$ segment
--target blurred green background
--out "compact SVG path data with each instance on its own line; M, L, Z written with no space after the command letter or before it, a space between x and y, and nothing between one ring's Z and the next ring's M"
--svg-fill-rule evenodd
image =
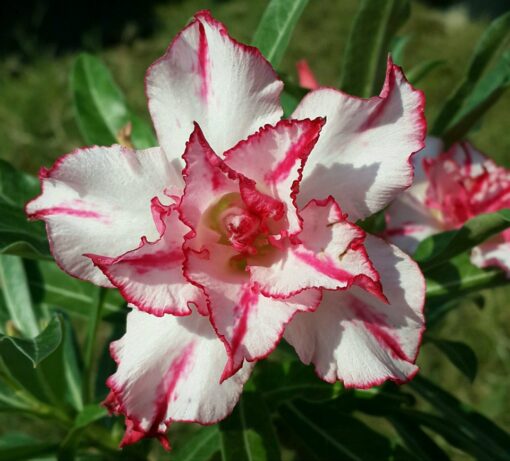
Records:
M74 116L68 82L72 62L78 52L84 50L97 54L106 62L135 112L147 118L143 79L147 66L163 53L170 40L197 10L206 8L227 25L235 38L248 43L267 3L263 0L193 0L171 1L159 0L99 2L78 0L73 2L32 0L20 5L5 1L0 10L0 156L32 174L42 165L48 166L59 156L83 144ZM438 331L438 336L467 342L476 352L479 360L479 373L474 383L470 383L430 345L425 345L418 361L428 376L510 430L510 314L508 306L510 290L487 292L485 308L481 310L469 303L452 313ZM400 34L410 37L402 63L405 71L428 59L444 59L447 64L433 71L418 86L425 91L427 99L427 116L431 120L466 68L473 46L491 18L510 8L509 0L458 2L436 1L424 2L413 1L411 19ZM305 57L322 84L334 86L338 78L344 46L358 4L358 0L311 0L294 34L280 70L295 79L295 62ZM492 109L470 137L477 147L505 166L510 167L510 138L509 134L510 91Z

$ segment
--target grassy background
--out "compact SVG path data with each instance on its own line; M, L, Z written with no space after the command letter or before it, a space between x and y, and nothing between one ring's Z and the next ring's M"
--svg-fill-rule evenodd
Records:
M20 40L18 52L15 48L4 52L0 66L0 156L28 171L35 172L42 165L50 165L57 157L83 143L74 119L68 83L70 70L76 51L56 51L51 43L37 44L37 36L26 32ZM430 345L424 346L419 361L426 374L510 430L510 315L507 309L509 290L497 290L487 294L487 303L483 312L469 304L451 314L438 331L438 336L467 342L476 351L479 359L479 375L472 385ZM107 64L126 95L131 107L141 115L147 117L143 80L145 70L152 61L161 55L174 35L198 9L209 8L218 19L226 23L234 37L248 43L266 4L265 0L234 0L228 1L187 0L180 2L150 2L156 26L151 34L136 37L136 23L128 22L122 32L123 40L104 48L100 46L101 39L93 36L82 42L74 36L72 42L81 42L78 46L99 54ZM403 63L404 70L428 59L445 59L448 64L430 74L419 86L427 95L427 114L430 121L464 71L474 44L488 23L488 17L471 18L463 8L438 10L413 1L412 16L402 33L411 37ZM333 86L337 81L345 42L358 2L354 0L312 0L296 30L280 70L295 76L294 62L305 57L321 82ZM508 110L510 106L510 91L495 105L479 128L469 137L478 147L500 163L510 167L510 137L508 133Z

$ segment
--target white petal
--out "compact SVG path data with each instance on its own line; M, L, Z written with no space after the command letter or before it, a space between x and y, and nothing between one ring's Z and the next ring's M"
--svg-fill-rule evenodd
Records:
M138 246L141 236L145 236L150 240L158 239L159 234L151 212L151 199L157 197L166 205L173 201L165 194L165 190L183 186L180 174L159 148L136 151L115 145L111 147L95 147L80 149L60 158L50 170L43 170L41 174L42 194L27 205L26 210L29 218L45 220L53 256L61 268L73 276L106 286L111 286L106 277L84 254L91 253L114 258Z
M109 378L108 385L112 391L106 402L112 411L125 415L128 428L122 444L133 443L143 437L158 437L164 443L162 437L172 422L177 421L197 422L203 424L212 424L226 417L233 409L251 372L251 365L246 365L234 376L220 384L220 378L227 357L223 343L218 339L207 318L195 313L185 317L165 316L160 318L134 309L128 316L126 335L111 345L112 354L118 365L116 373Z
M304 172L298 203L301 207L312 199L321 199L331 194L353 221L367 217L383 208L393 200L397 194L412 184L413 170L410 159L412 154L423 148L426 128L424 116L424 97L422 92L414 89L405 79L400 69L389 61L386 81L380 96L367 99L356 98L336 90L324 88L312 91L304 97L292 117L300 119L322 116L327 119L319 140L311 154Z
M215 152L221 154L264 125L277 122L283 116L279 98L283 85L271 67L257 49L240 44L231 38L223 25L212 18L208 12L199 12L189 25L178 34L163 57L154 63L149 69L146 76L146 87L150 110L160 144L170 157L177 158L182 155L186 143L193 129L193 122L198 122Z
M400 383L411 379L417 371L415 361L424 328L423 308L425 288L424 279L417 266L405 253L379 239L369 236L366 242L368 254L381 275L381 279L389 304L385 304L356 286L347 291L328 292L318 309L311 313L298 313L287 327L285 337L294 347L302 361L307 364L313 362L320 377L329 382L340 380L348 387L365 388L380 384L389 379Z

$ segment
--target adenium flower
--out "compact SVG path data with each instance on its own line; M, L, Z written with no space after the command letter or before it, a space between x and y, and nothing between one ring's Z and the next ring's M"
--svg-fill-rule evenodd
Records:
M119 368L107 381L111 391L105 403L113 412L125 414L127 427L123 445L151 435L168 444L164 435L171 422L188 420L210 425L226 417L233 408L255 362L269 355L283 336L293 346L304 363L313 363L319 377L329 382L340 380L348 387L368 388L389 379L403 383L417 372L415 361L423 328L424 279L415 263L400 249L364 232L356 223L384 207L412 182L411 155L424 146L423 95L406 81L400 69L389 60L385 84L379 96L363 100L332 89L319 89L306 95L290 120L283 120L279 99L283 84L257 49L237 43L208 12L200 12L174 39L164 56L149 68L146 77L148 104L161 147L137 151L121 146L81 148L59 159L51 169L41 171L42 194L27 205L28 217L45 220L54 258L67 273L106 287L117 287L133 309L128 316L126 334L110 347Z
M385 234L389 240L410 254L414 252L421 240L436 233L461 227L466 221L482 213L488 213L510 207L510 171L498 165L467 142L456 143L444 153L440 139L429 137L427 141L427 148L416 157L416 180L412 187L398 197L387 210L387 228ZM510 276L510 231L507 230L472 249L471 262L479 267L498 266Z

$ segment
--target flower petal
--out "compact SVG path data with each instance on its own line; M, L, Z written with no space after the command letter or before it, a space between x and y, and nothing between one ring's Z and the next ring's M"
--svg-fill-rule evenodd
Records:
M473 249L471 255L471 262L478 267L482 268L491 267L498 267L505 272L508 278L510 278L510 230L506 230L501 234L493 238L474 248Z
M302 170L308 156L319 138L320 131L324 123L323 119L318 118L314 120L282 120L275 126L266 126L225 153L225 163L234 170L255 181L257 190L285 204L289 223L288 232L294 233L300 230L300 222L295 205L295 201L299 188Z
M397 248L375 237L367 236L366 244L369 256L380 273L382 282L389 304L384 303L357 287L345 291L329 292L325 294L323 302L314 313L299 313L286 328L285 339L293 345L302 361L306 364L313 362L318 375L327 382L342 381L346 387L366 388L378 385L389 379L398 382L404 382L412 378L419 369L414 364L424 328L423 308L425 289L424 279L416 264L404 253Z
M127 427L121 446L134 443L144 437L157 437L168 449L168 443L164 435L171 423L176 421L197 422L203 424L213 424L226 417L233 409L251 372L251 367L248 363L234 376L220 384L220 378L227 356L222 342L218 339L207 318L195 313L185 317L165 316L160 318L135 310L128 314L126 335L112 344L111 353L118 366L116 373L106 381L111 391L105 403L112 412L125 414Z
M163 218L162 236L156 241L152 243L143 238L139 247L116 258L110 258L94 255L88 255L108 278L114 286L118 288L126 300L140 310L159 316L166 314L181 315L189 315L191 311L189 305L204 306L198 309L203 312L205 308L205 299L201 290L187 281L184 277L183 272L184 254L183 250L184 236L190 229L180 221L176 209L169 208Z
M205 252L198 253L191 251L188 256L186 275L195 283L203 287L208 298L211 320L218 335L224 342L229 355L229 360L224 369L223 380L232 375L243 365L243 360L254 361L264 358L272 352L283 335L284 328L296 312L315 309L320 302L321 294L319 290L307 290L286 299L269 298L262 294L257 284L250 281L249 276L243 269L235 267L236 252L228 246L212 243Z
M257 49L239 43L230 37L224 25L213 19L208 11L197 13L191 23L178 34L164 55L149 68L146 77L146 90L149 102L149 107L160 144L170 157L177 158L181 156L195 121L199 123L213 149L220 154L268 123L275 123L283 116L279 98L283 85L269 64Z
M410 192L406 191L397 198L386 211L386 228L382 236L388 241L394 244L410 255L413 255L420 242L431 235L442 231L442 224L431 212L424 202L420 201Z
M424 97L422 92L414 89L406 80L401 70L389 60L385 84L379 96L366 99L353 97L334 89L323 88L307 93L291 117L299 119L322 116L328 118L305 170L299 197L299 205L303 205L313 198L323 198L330 194L339 202L352 221L367 217L385 207L403 190L412 184L413 170L410 160L411 155L424 147L426 127L424 115Z
M307 89L314 90L320 87L318 82L306 59L302 59L298 61L295 64L297 72L299 81L299 85L303 88Z
M71 275L105 286L111 286L106 277L84 254L89 253L115 257L136 247L142 234L152 241L160 236L151 214L151 199L157 195L166 205L173 201L165 193L166 188L172 186L182 187L182 177L159 148L136 151L116 145L111 147L95 147L80 149L62 157L48 170L42 170L40 175L42 194L27 204L26 211L30 219L41 219L45 221L53 255L60 267Z
M299 244L288 244L270 265L248 265L253 280L259 284L263 292L269 296L288 296L307 288L344 289L355 283L361 284L374 293L380 293L379 275L370 261L363 245L365 233L362 229L348 221L332 197L322 201L313 200L300 212L303 222L303 231L297 236Z
M229 176L230 172L225 170L223 162L212 149L206 140L202 131L197 123L187 143L183 157L186 165L183 171L185 187L182 199L179 207L184 222L194 230L198 228L206 211L211 205L225 195L234 192L239 192L239 183L236 178Z

